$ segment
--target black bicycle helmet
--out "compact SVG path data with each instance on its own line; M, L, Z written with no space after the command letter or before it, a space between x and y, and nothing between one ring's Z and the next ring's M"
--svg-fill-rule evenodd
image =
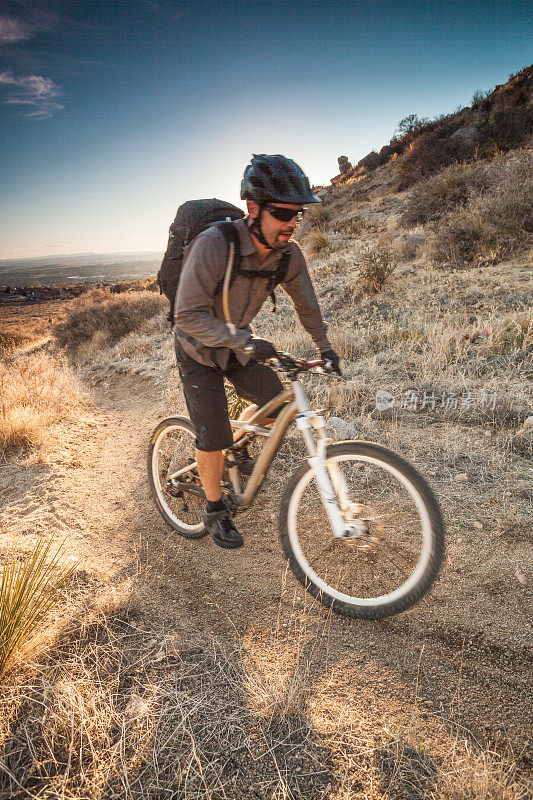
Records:
M241 185L241 199L249 199L261 204L272 202L292 204L301 204L318 203L322 201L312 192L308 178L297 164L292 160L280 155L254 154L250 164L246 168Z

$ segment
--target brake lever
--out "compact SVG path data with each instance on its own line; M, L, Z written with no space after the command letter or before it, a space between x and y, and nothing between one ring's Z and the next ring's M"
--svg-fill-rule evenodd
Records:
M347 383L347 380L342 373L337 372L333 367L333 365L330 359L326 359L324 362L324 367L323 371L327 374L335 374L340 381Z

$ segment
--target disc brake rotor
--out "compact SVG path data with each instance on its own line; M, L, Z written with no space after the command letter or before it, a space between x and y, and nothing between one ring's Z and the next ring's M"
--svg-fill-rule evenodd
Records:
M382 525L379 521L379 515L369 506L358 503L352 503L342 513L344 521L350 526L354 526L354 530L352 534L342 538L342 541L353 547L360 549L367 550L375 548L383 538L384 530Z

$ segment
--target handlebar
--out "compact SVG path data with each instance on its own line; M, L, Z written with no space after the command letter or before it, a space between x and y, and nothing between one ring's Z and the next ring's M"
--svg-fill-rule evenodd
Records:
M316 374L330 374L335 372L330 361L321 359L309 360L298 359L288 353L278 351L276 359L269 359L272 366L279 371L290 373L308 372L312 372Z

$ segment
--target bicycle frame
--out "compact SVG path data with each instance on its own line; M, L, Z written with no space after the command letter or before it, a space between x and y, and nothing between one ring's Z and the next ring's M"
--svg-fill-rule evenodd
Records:
M229 465L229 472L235 494L237 505L243 508L247 508L251 505L257 494L280 446L288 427L297 415L299 410L292 387L286 389L263 406L259 408L249 420L242 421L236 420L230 420L231 427L238 432L255 432L265 437L266 441L261 450L245 488L243 489L237 463L233 466ZM266 419L286 403L287 403L269 429L257 430L262 420Z
M335 537L344 538L361 536L365 532L358 523L347 524L342 514L347 511L350 505L346 484L337 465L332 465L326 468L325 457L328 439L323 417L311 408L301 382L296 378L291 381L291 386L256 411L250 419L243 421L229 421L235 431L252 432L265 436L267 440L258 457L244 491L237 463L230 464L229 471L235 495L236 502L239 507L246 508L251 505L257 494L280 446L288 427L295 418L309 453L308 461L314 473L325 509L333 529ZM259 423L288 401L292 401L282 410L269 430L261 427ZM316 443L311 430L313 428L318 441Z
M243 432L235 441L236 445L248 433L264 436L267 440L260 453L245 487L243 487L237 461L231 449L227 451L226 458L236 504L239 508L248 508L253 502L281 444L288 427L295 419L309 453L308 462L314 473L320 495L336 538L359 538L366 533L365 525L355 521L347 522L346 515L352 505L342 473L335 463L326 466L326 448L329 441L326 431L324 418L311 407L300 381L295 376L291 381L291 387L284 390L260 408L247 420L230 420L231 427L236 433ZM260 423L285 404L278 416L269 428L263 427ZM197 467L197 463L193 462L172 475L168 476L171 480ZM317 437L316 442L311 429Z

